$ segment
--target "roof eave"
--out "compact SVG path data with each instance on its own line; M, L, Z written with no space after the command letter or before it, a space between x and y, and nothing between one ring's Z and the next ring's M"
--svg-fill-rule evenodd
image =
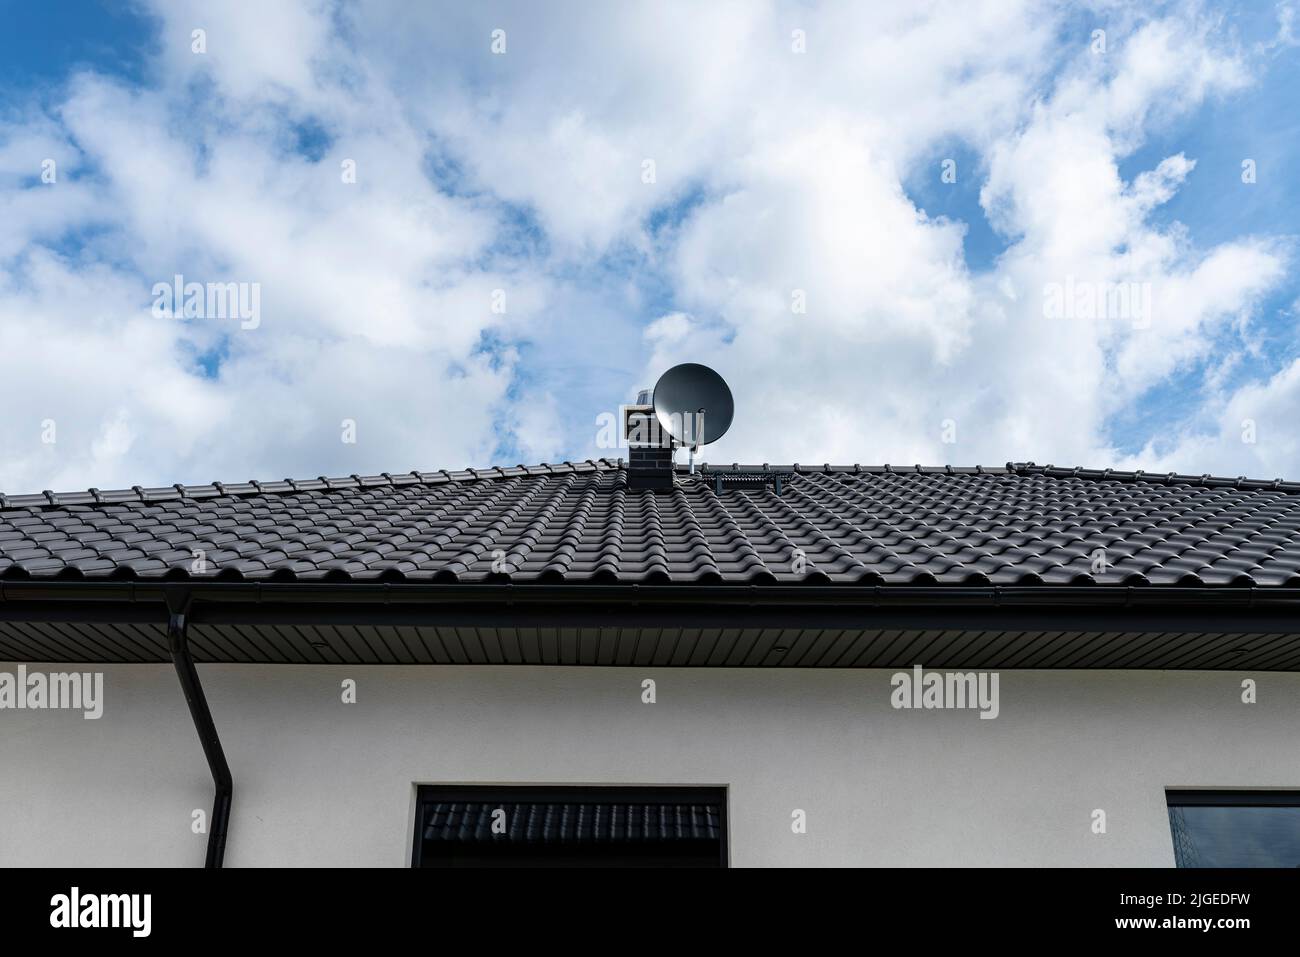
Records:
M164 621L169 608L187 608L194 621L216 624L253 622L297 624L358 623L548 626L655 625L877 628L1052 629L1130 631L1151 629L1231 633L1300 631L1300 588L1140 586L936 586L612 584L497 584L149 582L30 581L0 581L0 621Z

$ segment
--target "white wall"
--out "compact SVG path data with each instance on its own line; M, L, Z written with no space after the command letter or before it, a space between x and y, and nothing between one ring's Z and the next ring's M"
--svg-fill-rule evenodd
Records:
M512 667L200 665L200 671L236 782L227 865L405 865L409 859L413 783L650 783L727 785L732 865L1173 865L1163 790L1167 786L1300 788L1300 674L1258 674L1259 704L1240 703L1240 673L1001 672L1001 717L981 721L975 711L893 711L888 671L704 670ZM105 666L105 716L88 722L77 712L0 710L0 865L197 865L203 861L205 836L190 833L191 810L211 810L211 779L174 673L169 666ZM808 812L808 834L791 834L790 814L796 807ZM1093 835L1090 814L1097 807L1108 812L1108 834ZM340 681L358 681L358 704L340 703ZM658 703L642 705L640 681L657 679ZM29 670L69 670L69 665L29 665Z

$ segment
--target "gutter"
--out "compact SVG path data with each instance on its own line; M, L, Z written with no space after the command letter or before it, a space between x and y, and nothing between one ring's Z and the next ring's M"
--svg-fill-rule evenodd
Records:
M1027 605L1156 606L1285 604L1300 607L1300 588L1215 586L1032 585L1028 586L964 585L599 584L518 584L493 582L432 584L365 582L232 582L195 580L145 582L36 580L0 580L0 604L32 600L137 602L165 602L168 595L187 595L194 601L237 603L349 602L365 604L551 602L667 604L840 604L882 606L930 605L936 603L968 605Z
M1163 630L1300 632L1300 588L1137 586L1004 586L589 584L274 582L258 583L203 581L117 582L0 580L0 621L167 622L170 609L184 604L191 624L360 624L533 625L702 624L815 627L1067 629L1139 630L1156 626Z

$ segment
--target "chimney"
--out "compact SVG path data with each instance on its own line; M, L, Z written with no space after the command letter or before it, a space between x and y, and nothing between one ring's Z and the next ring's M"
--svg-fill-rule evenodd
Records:
M660 425L652 404L652 389L643 389L638 392L636 402L623 407L624 432L629 449L628 487L634 489L668 490L674 487L674 445L671 437Z

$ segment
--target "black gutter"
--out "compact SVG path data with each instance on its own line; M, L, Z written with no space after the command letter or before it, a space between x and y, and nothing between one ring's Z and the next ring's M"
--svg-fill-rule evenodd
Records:
M201 684L189 649L187 637L188 621L185 613L171 612L168 622L168 642L175 667L214 781L215 789L205 863L206 869L222 868L233 797L233 779Z
M17 621L166 623L170 609L184 607L191 624L417 624L526 626L647 625L876 628L975 628L1139 631L1148 629L1208 632L1300 632L1300 588L1083 585L1076 586L698 585L448 583L444 584L312 583L11 581L0 582L0 620Z
M229 604L495 605L532 604L727 606L801 606L932 607L936 605L968 607L1038 606L1107 607L1300 607L1300 588L1227 586L1117 585L950 585L758 584L563 584L482 582L435 584L365 582L330 582L118 581L0 580L0 607L30 602L167 603L182 595L194 602Z

